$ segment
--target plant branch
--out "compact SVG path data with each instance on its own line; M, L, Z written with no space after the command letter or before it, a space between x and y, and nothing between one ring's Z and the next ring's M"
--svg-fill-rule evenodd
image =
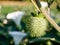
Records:
M33 0L30 1L34 4L34 5L39 12L40 10L36 4Z
M47 14L45 9L43 8L41 8L42 13L45 14L46 19L50 22L57 31L60 32L60 28L51 17Z
M60 28L50 16L44 8L39 8L39 10L41 10L43 14L44 14L46 18L52 25L58 32L60 32ZM36 8L38 8L38 4L37 6L36 3L32 0L31 0L33 4L34 4ZM40 4L40 3L39 2L39 4Z

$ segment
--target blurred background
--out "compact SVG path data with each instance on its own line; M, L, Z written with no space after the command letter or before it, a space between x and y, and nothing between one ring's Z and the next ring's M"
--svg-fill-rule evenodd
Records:
M31 0L0 0L0 45L14 45L15 43L12 36L7 33L9 33L9 31L17 31L20 32L21 31L21 32L25 32L21 29L20 20L17 19L21 19L16 17L19 17L19 13L17 13L18 14L18 16L15 17L15 16L12 16L12 18L11 19L7 19L7 17L9 18L9 16L6 16L10 14L11 15L11 12L13 15L17 14L15 12L18 12L21 11L23 14L22 15L20 15L21 16L24 14L24 15L30 15L31 14L31 12L34 12L34 10L36 9L33 4L31 3ZM53 2L53 4L51 5L51 7L50 7L51 16L54 20L60 26L60 0L57 1L57 2L55 1ZM59 36L60 39L60 33L57 33L57 35ZM16 20L13 19L13 18L16 18ZM45 0L41 0L41 1L45 1ZM55 30L55 29L52 29ZM14 13L15 13L15 14ZM12 20L13 19L13 20ZM18 21L17 20L18 20ZM18 24L19 23L19 24ZM21 30L22 30L22 31ZM60 41L60 40L59 41Z

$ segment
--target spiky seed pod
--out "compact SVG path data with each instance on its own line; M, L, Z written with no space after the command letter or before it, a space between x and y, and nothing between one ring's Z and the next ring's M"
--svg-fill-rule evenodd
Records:
M34 16L29 16L25 17L23 21L25 25L25 29L27 33L28 31L30 35L32 37L40 37L45 35L46 33L46 31L48 27L48 22L44 17L42 13L38 15L33 17Z

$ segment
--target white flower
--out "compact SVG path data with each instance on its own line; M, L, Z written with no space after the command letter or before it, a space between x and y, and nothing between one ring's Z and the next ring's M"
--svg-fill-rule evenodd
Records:
M40 1L41 5L43 8L48 7L48 3L46 2L41 1L41 3Z
M22 17L25 13L21 11L15 11L17 12L7 13L9 14L5 17L8 19L12 19L17 25L18 26L20 26L20 22Z
M13 32L9 31L9 34L13 37L15 44L15 45L19 45L19 44L24 37L27 36L27 33L24 33L15 31Z

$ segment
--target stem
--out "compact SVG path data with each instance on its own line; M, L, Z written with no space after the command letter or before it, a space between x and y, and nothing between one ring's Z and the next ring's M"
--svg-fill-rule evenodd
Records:
M40 8L38 9L41 9L42 13L44 14L46 18L52 25L58 32L60 32L60 28L50 16L46 11L44 8ZM37 9L38 7L38 5L35 5L37 4L32 0L31 0L32 2L35 6L36 7L37 6ZM39 4L40 4L40 3L39 2Z
M55 1L53 0L47 0L48 6L48 14L51 15L50 12L50 7L53 2Z
M41 8L42 13L45 14L46 19L50 22L57 31L60 32L60 28L50 16L51 15L47 14L44 8Z
M50 13L50 7L48 7L48 15L52 15Z
M34 4L34 5L39 12L40 10L36 4L33 0L30 1Z
M39 9L41 6L40 1L39 0L35 0L35 1L38 6Z
M52 6L50 5L55 1L53 0L47 0L48 6L48 7Z

